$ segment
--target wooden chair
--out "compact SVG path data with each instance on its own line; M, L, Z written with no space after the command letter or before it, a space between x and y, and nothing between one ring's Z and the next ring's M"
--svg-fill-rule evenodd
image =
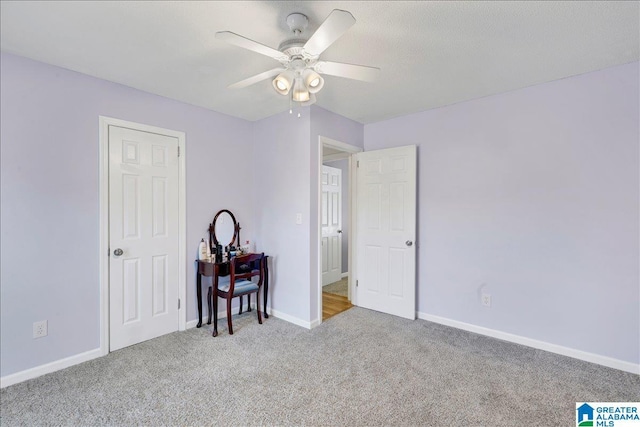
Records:
M231 259L229 269L229 282L219 283L217 289L213 292L214 320L213 337L218 335L217 328L218 309L217 297L226 299L226 309L229 335L233 334L232 322L231 303L233 298L256 293L256 301L260 302L258 296L264 280L264 253L237 256ZM262 324L262 317L259 305L259 302L256 306L259 324ZM251 280L252 278L258 276L257 282Z

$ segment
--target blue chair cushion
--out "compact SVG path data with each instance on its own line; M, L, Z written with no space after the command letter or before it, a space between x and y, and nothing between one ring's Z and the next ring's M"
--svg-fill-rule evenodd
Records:
M259 288L257 284L251 281L247 280L241 280L235 282L234 291L234 295L237 295L241 293L249 292L253 291L257 291ZM230 283L227 282L223 284L219 284L219 289L227 293L230 287Z

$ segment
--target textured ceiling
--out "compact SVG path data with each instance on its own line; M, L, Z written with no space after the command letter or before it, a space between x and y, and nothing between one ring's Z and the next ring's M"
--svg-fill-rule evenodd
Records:
M303 36L310 36L332 10L337 8L351 11L357 23L320 56L325 60L381 67L378 80L370 84L326 75L324 88L318 95L317 105L361 123L369 123L639 60L639 2L533 2L463 2L343 1L277 2L266 1L244 2L219 1L213 2L114 2L1 1L0 6L0 47L2 51L27 57L244 119L257 120L288 109L288 98L276 94L268 80L244 89L226 89L232 83L279 65L274 60L214 39L215 31L229 30L275 48L290 35L285 19L291 12L301 12L309 17L309 27Z

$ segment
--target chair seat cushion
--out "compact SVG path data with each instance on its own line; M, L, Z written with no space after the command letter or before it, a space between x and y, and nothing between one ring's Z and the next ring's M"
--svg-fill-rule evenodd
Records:
M241 280L235 282L234 291L234 296L239 294L248 292L257 291L259 288L257 284L251 281L247 280ZM230 283L225 283L223 284L219 284L218 289L224 292L228 292L230 287Z

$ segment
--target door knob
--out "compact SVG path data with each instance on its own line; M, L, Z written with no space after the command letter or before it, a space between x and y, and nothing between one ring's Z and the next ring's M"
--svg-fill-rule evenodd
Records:
M118 248L114 250L114 256L119 256L123 255L123 250L119 248Z
M342 232L342 230L337 230L337 233L341 234Z
M409 247L413 245L413 242L409 240L408 239L405 243L407 247L408 246Z

